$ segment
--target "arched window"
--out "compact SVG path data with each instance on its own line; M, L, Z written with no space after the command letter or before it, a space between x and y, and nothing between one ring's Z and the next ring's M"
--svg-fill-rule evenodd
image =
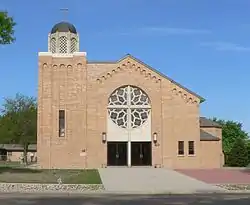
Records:
M51 40L51 52L54 53L56 52L56 40L57 39L53 38Z
M137 87L126 85L128 86L124 86L117 89L110 95L108 103L108 112L109 116L114 123L120 127L124 128L128 128L128 129L140 127L142 125L146 122L150 114L150 101L148 96L144 91Z
M77 40L75 38L71 38L71 39L70 43L71 41L70 46L70 53L73 53L77 51Z
M65 36L61 36L59 39L59 53L67 53L68 52L67 49L67 37Z

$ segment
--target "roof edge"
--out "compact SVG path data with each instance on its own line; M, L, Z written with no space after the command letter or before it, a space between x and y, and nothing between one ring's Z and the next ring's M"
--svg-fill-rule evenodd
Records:
M223 127L219 126L213 125L215 126L199 126L202 128L221 128Z
M129 57L141 64L155 72L162 77L169 80L171 82L185 90L191 94L195 96L200 99L200 103L201 103L205 102L205 98L204 98L196 93L190 90L184 86L179 83L175 81L171 78L167 76L161 72L152 67L135 57L128 53L129 54L127 54L116 62L118 63Z
M200 127L203 128L218 128L222 129L222 125L221 125L218 123L213 121L206 117L202 116L200 116L200 120L204 119L208 122L212 124L206 125L201 125L200 123Z
M214 139L200 139L200 141L220 141L220 139L218 138Z
M200 99L200 103L202 103L206 101L206 99L194 92L190 90L184 86L177 82L172 79L161 72L145 63L139 59L128 53L129 54L127 54L118 60L116 61L87 61L88 64L112 64L119 63L129 57L141 64L150 69L154 72L155 72L162 77L169 80L171 82L185 90L191 94L195 96Z
M200 130L200 141L220 141L221 139L219 137L215 136L212 134L205 131L201 129Z

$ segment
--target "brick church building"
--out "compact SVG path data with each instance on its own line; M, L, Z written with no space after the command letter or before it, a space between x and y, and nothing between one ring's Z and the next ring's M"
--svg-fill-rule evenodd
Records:
M200 107L204 99L198 95L131 55L127 55L115 61L88 61L86 52L79 52L79 37L75 26L67 22L60 22L54 26L48 36L48 52L39 52L38 115L37 158L40 167L49 169L56 168L97 168L111 166L142 166L163 167L172 169L183 168L218 168L224 165L224 157L222 151L222 134L220 126L206 118L200 116Z

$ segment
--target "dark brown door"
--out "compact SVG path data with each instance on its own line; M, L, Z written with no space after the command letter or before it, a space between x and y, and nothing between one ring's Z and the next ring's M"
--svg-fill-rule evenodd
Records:
M107 157L107 165L110 166L127 166L127 142L108 142L107 145L108 150Z
M152 164L152 153L151 142L132 142L131 145L131 165L134 166L151 166Z

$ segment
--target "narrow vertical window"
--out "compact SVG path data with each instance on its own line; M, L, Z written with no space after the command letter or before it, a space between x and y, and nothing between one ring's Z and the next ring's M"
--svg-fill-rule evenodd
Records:
M56 40L57 39L53 38L51 40L51 51L52 53L56 53Z
M76 50L77 46L77 40L74 38L71 39L70 52L72 53L76 52L77 48Z
M65 135L65 110L59 110L59 137L64 137Z
M178 155L184 155L184 141L178 141Z
M68 53L67 46L67 37L65 36L61 36L59 39L59 53Z
M189 141L188 144L188 154L190 155L194 155L195 154L194 147L194 141Z

